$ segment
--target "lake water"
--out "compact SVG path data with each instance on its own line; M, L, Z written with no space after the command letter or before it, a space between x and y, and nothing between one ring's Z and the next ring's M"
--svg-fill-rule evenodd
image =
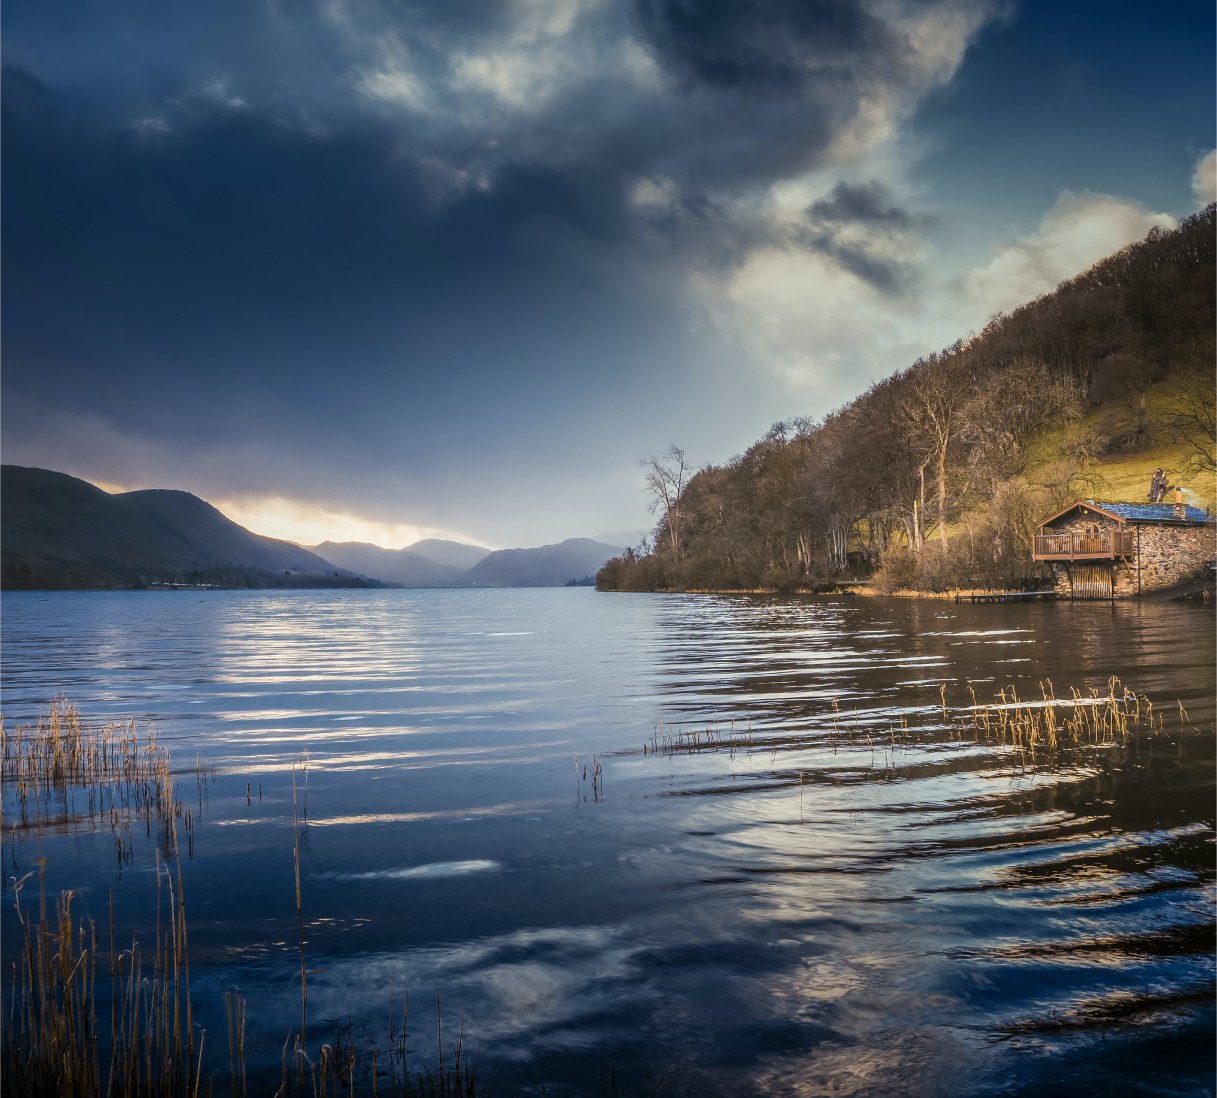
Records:
M36 716L60 690L90 719L151 718L172 753L182 798L196 815L192 853L182 852L194 1001L223 1090L227 1069L223 992L236 987L248 1000L250 1069L277 1080L282 1042L299 1022L300 966L294 875L293 773L297 784L311 1041L350 1021L355 1037L384 1035L389 997L409 991L411 1046L422 1064L433 1047L437 995L450 1039L463 1012L467 1049L480 1049L479 1077L497 1093L877 1095L1212 1094L1214 1067L1214 625L1211 610L1182 604L1044 604L970 607L945 602L634 595L567 590L455 591L5 593L3 600L3 703L7 727ZM136 830L132 860L118 861L113 832L71 814L50 826L24 826L5 790L3 953L15 955L13 880L47 857L47 889L79 888L75 909L105 924L112 891L121 933L149 932L156 903L155 843ZM1024 698L1108 688L1110 675L1154 701L1166 718L1158 735L1028 758L961 725L973 700L990 703L1009 684Z

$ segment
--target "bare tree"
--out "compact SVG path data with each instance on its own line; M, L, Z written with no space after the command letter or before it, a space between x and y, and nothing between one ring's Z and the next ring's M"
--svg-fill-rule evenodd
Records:
M645 488L651 499L650 509L653 513L662 511L661 525L674 558L679 559L681 555L681 498L689 476L689 468L684 450L672 444L660 458L653 455L642 463L646 469Z
M918 461L919 492L914 507L914 540L920 545L925 535L924 501L926 469L932 464L936 474L938 528L944 551L946 547L947 473L947 457L956 433L958 405L962 400L956 380L949 368L954 364L945 356L933 356L917 364L909 374L909 385L897 411L898 418ZM921 525L919 529L916 511L921 510ZM959 351L957 346L947 351L948 356Z
M1211 372L1191 371L1174 375L1169 384L1168 395L1162 405L1167 428L1174 440L1182 444L1188 454L1184 470L1185 476L1199 477L1217 472L1217 403L1214 399L1214 379Z

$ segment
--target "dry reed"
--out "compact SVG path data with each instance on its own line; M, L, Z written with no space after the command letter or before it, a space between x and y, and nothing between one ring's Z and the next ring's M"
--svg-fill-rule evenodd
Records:
M755 737L750 723L744 731L712 722L704 728L668 729L659 721L640 753L667 757L705 753L746 754L762 751L775 763L780 752L802 752L829 744L834 756L849 747L869 753L871 762L864 769L865 776L893 780L900 774L899 756L923 744L941 739L944 734L955 740L971 740L1000 747L1023 769L1039 765L1056 765L1068 754L1100 748L1129 746L1133 741L1162 734L1168 726L1185 731L1193 726L1181 700L1167 707L1125 686L1117 676L1110 677L1104 688L1070 689L1067 697L1059 697L1050 678L1037 683L1039 697L1023 700L1014 684L1003 687L992 702L980 701L973 686L966 685L970 702L958 707L949 696L948 683L938 683L936 704L922 710L927 719L911 726L908 713L879 723L854 713L845 724L839 697L833 697L823 718L824 741L813 731L794 729L779 733L763 732ZM773 777L783 785L798 785L801 819L809 769L802 765L774 771Z
M1085 694L1072 687L1068 698L1058 698L1050 678L1039 682L1040 698L1029 701L1022 700L1013 684L1002 688L995 703L980 704L971 690L972 703L959 729L981 734L986 740L1010 745L1027 761L1057 754L1061 749L1123 745L1136 735L1160 735L1165 729L1165 713L1147 696L1127 688L1117 676L1111 676L1105 692L1093 687ZM1187 726L1187 713L1180 701L1177 706L1181 728Z
M40 831L48 827L83 824L91 829L107 825L115 832L117 857L120 862L131 860L130 823L135 820L143 821L146 833L151 834L154 822L158 827L162 853L168 858L177 855L176 819L182 819L190 853L193 849L194 813L177 798L168 750L159 744L155 728L129 719L98 725L83 720L78 710L60 695L33 724L20 724L11 730L0 718L0 805L11 807L18 818L9 825L14 830ZM203 775L201 763L196 768L201 786Z

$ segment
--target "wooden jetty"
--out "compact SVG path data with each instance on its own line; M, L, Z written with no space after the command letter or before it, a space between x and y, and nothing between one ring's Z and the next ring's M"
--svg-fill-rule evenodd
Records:
M954 602L987 603L1021 602L1045 599L1055 599L1057 595L1054 589L1032 591L1008 591L965 594L957 594Z

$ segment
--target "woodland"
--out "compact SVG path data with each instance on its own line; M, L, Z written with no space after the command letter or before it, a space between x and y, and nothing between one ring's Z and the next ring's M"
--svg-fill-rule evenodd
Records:
M1078 497L1145 500L1156 465L1195 505L1213 507L1215 454L1216 206L1212 205L1168 230L1159 229L1018 309L995 317L980 331L889 376L820 421L799 418L777 423L743 455L693 471L679 446L646 461L646 488L658 519L652 537L604 565L596 577L600 590L818 590L867 579L877 591L940 591L969 587L1028 589L1042 584L1047 570L1030 558L1036 523Z

